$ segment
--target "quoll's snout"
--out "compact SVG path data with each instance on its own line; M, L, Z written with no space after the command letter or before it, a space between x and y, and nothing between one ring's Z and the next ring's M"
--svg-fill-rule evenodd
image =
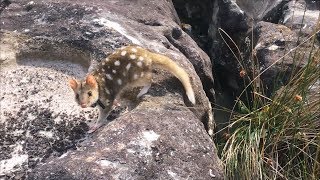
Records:
M80 104L82 108L86 108L87 107L85 103L82 103Z

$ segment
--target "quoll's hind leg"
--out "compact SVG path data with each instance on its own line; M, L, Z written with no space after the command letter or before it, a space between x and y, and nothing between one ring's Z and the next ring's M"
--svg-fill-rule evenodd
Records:
M132 87L139 87L143 86L143 88L142 88L137 96L137 98L139 98L148 92L149 88L151 87L152 79L152 73L150 72L146 73L145 73L143 77L139 77L141 78L137 80L132 84Z
M148 92L149 88L151 87L151 83L150 83L146 85L142 88L137 96L137 98L139 98Z

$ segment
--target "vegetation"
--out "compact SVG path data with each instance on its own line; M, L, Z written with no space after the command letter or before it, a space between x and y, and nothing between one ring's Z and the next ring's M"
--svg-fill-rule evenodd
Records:
M225 164L225 169L228 179L320 179L320 98L319 89L313 89L320 86L320 50L314 48L316 39L315 34L319 33L319 26L316 32L311 36L305 39L296 47L288 52L284 57L290 54L294 54L295 65L307 59L307 63L301 68L293 68L292 73L287 84L278 88L269 98L260 87L264 87L259 78L268 68L259 74L249 73L258 71L249 69L259 69L259 65L253 60L250 68L246 67L240 58L239 62L243 68L239 75L244 79L248 79L251 81L244 81L246 87L237 100L236 104L231 114L230 122L226 128L225 141L217 142L221 157ZM254 51L251 56L254 60ZM269 67L282 60L280 59ZM308 46L308 50L302 49ZM312 91L319 91L315 93Z

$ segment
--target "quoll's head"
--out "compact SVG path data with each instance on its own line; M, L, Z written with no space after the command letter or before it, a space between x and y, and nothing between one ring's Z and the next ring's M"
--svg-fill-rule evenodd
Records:
M99 97L98 84L96 80L93 75L88 75L85 79L84 81L80 82L74 79L70 79L69 82L70 87L72 88L75 94L75 98L77 103L83 108L89 107L93 105L98 101Z

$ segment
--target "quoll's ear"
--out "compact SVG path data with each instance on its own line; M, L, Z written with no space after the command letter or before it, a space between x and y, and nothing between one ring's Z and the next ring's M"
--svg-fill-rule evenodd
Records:
M70 87L75 91L76 90L78 86L78 82L74 79L70 79L69 82Z
M97 87L97 82L94 76L92 75L88 75L86 78L86 85L87 83L90 87L95 88Z

